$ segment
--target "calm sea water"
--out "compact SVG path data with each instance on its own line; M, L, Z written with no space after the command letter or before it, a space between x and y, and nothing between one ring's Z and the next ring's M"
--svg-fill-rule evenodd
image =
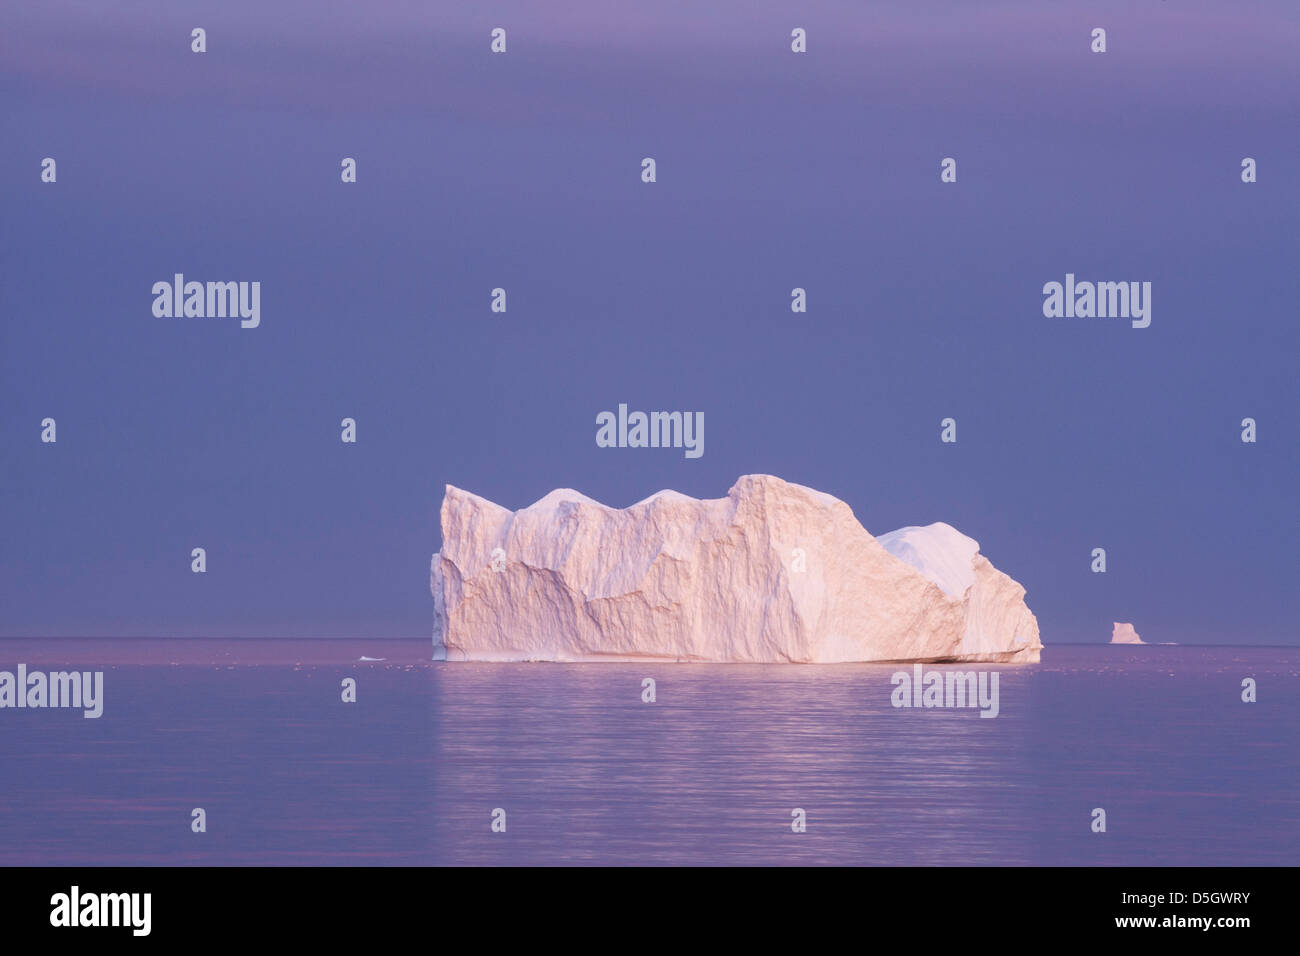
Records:
M1058 646L1046 648L1040 665L981 666L1000 673L1000 716L981 719L977 710L909 710L890 707L890 675L906 665L821 666L452 664L428 662L429 642L179 641L0 641L0 669L104 669L104 715L92 721L77 711L0 710L0 864L1064 864L1231 865L1300 863L1300 648ZM1258 681L1258 703L1240 701L1242 678ZM207 810L207 833L190 832L194 807ZM1094 807L1107 810L1107 833L1089 830ZM340 701L344 677L357 680L357 703ZM657 702L641 702L643 677L657 680ZM793 808L806 810L807 833L791 832ZM506 833L491 832L493 808L506 810Z

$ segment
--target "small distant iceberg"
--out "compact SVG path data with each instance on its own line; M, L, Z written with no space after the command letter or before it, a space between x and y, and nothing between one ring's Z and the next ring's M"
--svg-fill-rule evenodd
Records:
M1145 645L1136 631L1132 623L1126 623L1114 622L1112 636L1110 644L1133 645Z
M386 661L386 658L371 657L363 655L358 659L362 662L381 662Z

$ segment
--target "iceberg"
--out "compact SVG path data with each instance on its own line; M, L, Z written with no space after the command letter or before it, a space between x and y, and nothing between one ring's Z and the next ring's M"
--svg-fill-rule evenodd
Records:
M980 554L978 542L944 523L900 529L874 538L836 497L765 474L739 477L725 498L702 500L664 490L624 509L611 508L570 489L558 489L516 513L455 486L447 485L440 514L443 545L430 564L430 584L434 608L433 659L456 661L642 661L788 663L896 662L1038 662L1042 645L1036 619L1024 602L1025 589Z
M1146 643L1141 640L1132 623L1127 623L1113 622L1113 626L1112 637L1110 643L1115 644L1140 645Z

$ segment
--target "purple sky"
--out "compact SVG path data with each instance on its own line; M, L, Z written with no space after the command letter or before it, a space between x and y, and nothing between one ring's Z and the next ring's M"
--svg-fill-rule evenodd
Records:
M1293 3L837 3L139 4L50 3L5 11L0 36L0 261L1 635L427 636L429 567L444 482L520 508L560 485L622 507L664 487L717 498L744 472L769 472L843 497L871 533L943 519L980 541L986 556L1026 586L1045 641L1107 641L1112 620L1132 621L1147 641L1297 644L1300 232L1300 7ZM180 270L192 279L261 281L262 326L152 317L150 286ZM1152 281L1153 325L1043 317L1041 286L1069 272L1088 279ZM595 415L622 402L636 409L704 411L706 454L595 447ZM939 419L958 419L958 444L939 444ZM789 312L791 287L808 288L809 313ZM359 182L339 183L341 157L358 158ZM339 443L341 417L358 419L358 444ZM493 287L508 288L509 313L487 311ZM494 26L508 29L508 54L487 52ZM792 27L808 29L808 54L788 51ZM958 159L958 183L938 182L942 157ZM639 182L641 157L657 158L658 183ZM1259 161L1259 183L1240 182L1241 157ZM42 157L58 159L58 183L39 182ZM208 574L188 570L193 546L207 548ZM43 417L58 420L58 444L38 441ZM1106 547L1109 573L1091 574L1089 552ZM1245 416L1260 422L1257 445L1238 440ZM190 53L191 27L207 29L208 53ZM1089 32L1106 28L1109 52L1089 53Z

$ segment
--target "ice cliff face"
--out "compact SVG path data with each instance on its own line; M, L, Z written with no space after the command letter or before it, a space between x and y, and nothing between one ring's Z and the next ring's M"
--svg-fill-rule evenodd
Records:
M1144 644L1135 630L1133 624L1127 623L1113 622L1113 626L1112 637L1110 643L1115 644Z
M441 509L443 548L431 562L435 659L495 661L656 660L730 662L973 661L1036 662L1041 648L1036 620L1023 601L1025 589L979 554L977 542L943 523L902 529L875 539L863 528L844 501L769 475L740 477L724 499L699 500L666 490L625 509L610 508L565 488L516 513L449 485Z

